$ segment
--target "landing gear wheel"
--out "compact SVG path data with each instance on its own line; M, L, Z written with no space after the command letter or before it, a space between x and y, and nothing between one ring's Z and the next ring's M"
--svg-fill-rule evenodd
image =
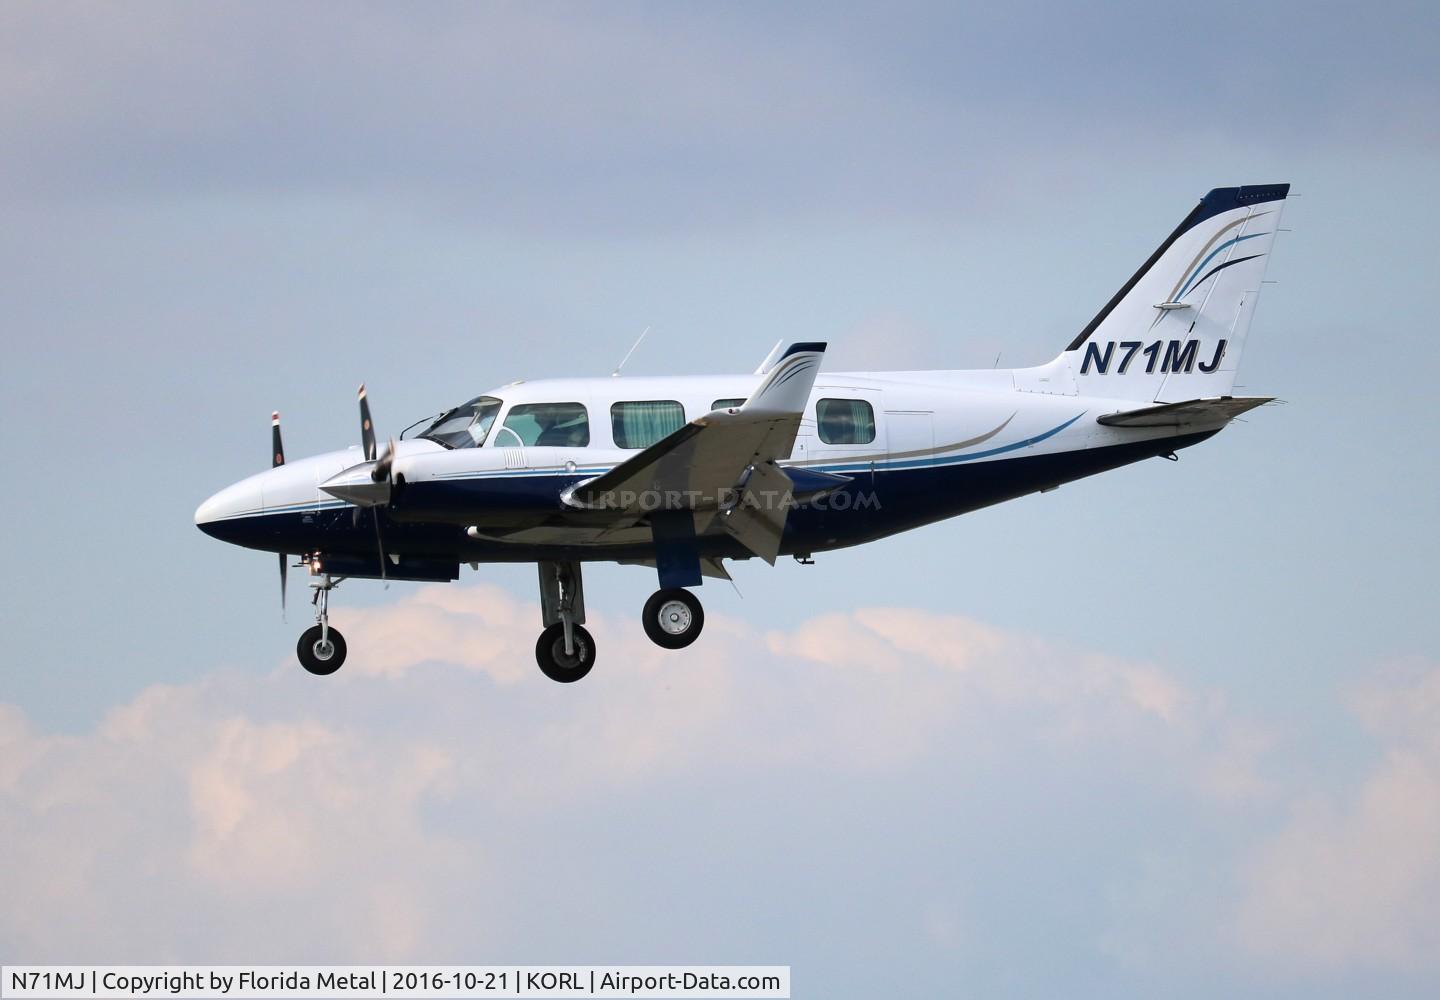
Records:
M642 621L647 635L655 644L668 649L681 649L693 643L701 633L704 623L704 613L700 601L687 590L675 588L657 591L647 601L642 612Z
M346 642L340 632L332 626L328 630L328 636L322 642L322 627L317 624L304 631L297 644L297 656L304 669L315 675L328 675L334 673L342 666L347 654Z
M558 623L545 628L537 641L535 652L537 662L542 672L550 679L562 683L569 683L580 680L589 673L595 662L596 648L593 639L585 628L577 624L572 626L573 651L568 655L565 650L564 624Z

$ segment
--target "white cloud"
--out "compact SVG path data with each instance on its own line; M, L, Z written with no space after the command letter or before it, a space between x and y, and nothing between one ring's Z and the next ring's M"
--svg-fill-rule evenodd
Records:
M484 833L470 828L477 797L501 840L533 835L554 846L574 834L565 818L574 803L640 796L671 781L702 784L783 769L830 774L899 773L978 734L996 735L986 716L1019 708L1017 739L1071 730L1078 715L1103 714L1107 740L1139 738L1151 719L1170 713L1172 696L1138 695L1133 678L1154 671L1069 654L959 618L890 609L824 616L763 638L741 623L715 615L703 641L682 655L660 651L634 629L593 620L602 660L584 684L563 688L541 679L531 657L537 612L494 586L427 588L388 607L347 615L351 662L335 678L311 679L291 664L264 676L215 675L194 685L152 687L113 711L91 732L74 737L38 734L13 707L0 714L4 835L12 865L0 909L0 940L30 958L75 956L59 928L80 926L91 947L114 957L159 957L198 920L214 922L205 939L236 950L255 935L270 948L301 920L328 930L338 954L382 947L398 958L424 953L450 883L484 895L503 892ZM270 913L260 930L227 923L223 914ZM148 902L144 920L122 916L137 897ZM433 818L454 811L460 833Z
M681 655L653 648L632 625L593 619L602 657L585 683L563 687L541 679L530 658L537 610L492 586L429 587L383 608L345 614L352 661L334 678L310 678L291 663L263 675L216 674L192 685L151 687L76 737L37 732L15 708L0 709L0 828L9 861L0 882L0 949L28 960L456 960L479 939L494 950L568 946L596 951L636 938L702 948L718 928L749 926L748 903L712 906L705 928L656 921L655 900L729 892L765 900L780 920L813 879L870 886L876 919L901 919L938 952L966 962L991 950L1007 907L994 886L1025 883L1039 853L1074 858L1063 877L1100 927L1081 947L1088 960L1134 970L1181 952L1207 961L1415 965L1433 948L1440 828L1440 762L1432 745L1434 677L1405 690L1378 687L1357 703L1371 725L1406 734L1348 805L1319 804L1262 844L1267 804L1289 800L1265 774L1275 737L1155 667L1077 651L959 617L891 607L825 615L767 635L717 614L700 643ZM901 849L859 862L853 851L896 794L948 845L938 855ZM1176 843L1127 814L1153 811L1160 800L1188 815L1187 828L1226 827L1225 850ZM1240 941L1198 926L1194 913L1220 913L1227 904L1228 869L1245 878ZM911 878L928 887L913 906L902 886ZM718 865L756 883L716 882ZM779 860L803 843L807 861Z
M1295 800L1288 824L1252 851L1247 863L1249 886L1235 930L1243 947L1255 955L1301 968L1394 967L1440 970L1440 734L1440 668L1416 667L1409 679L1372 686L1354 700L1356 710L1382 749L1379 759L1354 789L1315 788Z

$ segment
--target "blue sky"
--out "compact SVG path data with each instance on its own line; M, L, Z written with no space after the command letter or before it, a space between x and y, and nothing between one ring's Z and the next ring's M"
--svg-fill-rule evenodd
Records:
M1432 413L1440 86L1433 5L910 6L111 6L13 3L0 10L0 254L8 460L0 831L22 866L0 869L0 959L30 961L755 961L793 964L797 994L872 996L901 961L925 984L966 983L976 994L1154 995L1432 995L1440 981L1440 665L1434 642L1437 472ZM802 566L738 566L738 588L706 586L707 636L681 659L649 650L634 618L654 579L634 567L587 572L602 660L580 691L550 690L533 666L533 569L489 566L446 591L354 584L335 594L354 660L326 685L301 675L291 656L304 596L281 623L273 559L218 545L192 527L198 501L267 462L269 411L282 410L290 455L353 442L355 384L367 380L381 433L516 377L607 373L648 324L630 372L749 371L779 338L828 340L830 367L962 367L1050 359L1209 187L1279 180L1295 185L1239 381L1282 400L1199 448ZM326 928L322 955L294 937L306 925Z

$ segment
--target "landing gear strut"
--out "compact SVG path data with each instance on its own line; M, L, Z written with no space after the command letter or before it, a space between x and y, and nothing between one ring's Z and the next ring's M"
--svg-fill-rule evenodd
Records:
M315 592L312 602L315 608L316 624L304 632L297 643L297 656L304 669L315 675L328 675L337 671L343 664L347 653L346 643L340 632L328 624L328 593L342 581L325 574L321 580L310 583Z
M537 641L535 655L541 671L552 680L562 683L569 683L579 680L588 674L595 662L596 650L594 641L582 624L585 620L583 585L580 562L541 561L539 565L539 579L544 630Z
M647 601L642 612L642 622L647 635L655 644L668 649L679 649L688 646L698 638L704 626L704 611L699 599L689 591L679 588L657 590Z

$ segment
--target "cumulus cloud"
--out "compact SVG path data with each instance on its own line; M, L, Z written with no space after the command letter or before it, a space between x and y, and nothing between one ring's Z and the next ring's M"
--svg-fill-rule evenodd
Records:
M1378 686L1355 700L1357 712L1387 744L1381 762L1353 796L1302 801L1266 773L1276 735L1158 667L1076 650L958 616L891 607L827 614L767 634L715 614L702 641L682 655L652 647L632 624L592 616L602 658L586 682L566 687L543 680L530 657L539 609L487 586L425 587L385 607L343 613L352 659L334 678L313 679L288 662L262 674L217 673L190 685L150 687L78 736L40 732L14 707L0 711L0 831L8 856L0 883L0 950L28 960L456 961L492 951L654 959L635 940L753 959L757 941L785 939L797 962L817 941L793 930L820 914L849 921L851 893L865 892L874 912L953 961L979 961L1006 920L1036 868L1051 866L1092 929L1075 937L1071 959L1129 973L1188 956L1209 962L1421 967L1434 952L1440 865L1440 755L1433 737L1440 669L1408 687ZM675 899L707 899L704 926L666 917ZM1189 840L1204 827L1222 829L1231 849ZM1238 936L1206 925L1231 908ZM756 923L752 899L764 898L768 916Z
M960 618L887 608L824 616L785 632L758 635L741 623L715 615L704 641L683 655L660 651L630 627L593 620L603 659L586 683L564 688L542 680L531 660L537 610L496 587L428 587L397 603L344 617L353 658L340 675L317 681L289 664L264 675L217 674L191 685L153 687L112 710L93 731L72 737L37 732L14 707L0 712L0 828L8 851L0 929L6 952L36 959L78 957L62 927L79 928L87 956L146 960L222 953L308 955L320 930L330 956L432 957L459 887L505 906L524 907L520 888L542 873L509 871L495 844L531 838L556 850L583 833L573 818L614 796L633 803L676 782L701 786L784 771L826 781L862 774L902 775L940 754L961 783L978 777L964 750L982 740L1073 738L1077 727L1112 745L1144 744L1181 724L1186 697L1158 670L1074 654ZM996 729L997 712L1014 731Z
M0 950L9 955L122 957L139 948L158 962L219 953L241 958L255 949L301 956L320 938L321 951L402 956L415 949L425 924L417 904L440 888L433 876L462 877L471 870L469 857L417 820L417 802L442 793L451 763L446 751L419 737L398 741L312 717L277 718L232 704L235 687L220 680L183 687L154 687L111 712L93 732L76 737L38 735L12 710L0 722L0 740L11 750L0 827L5 849L5 904L0 905Z
M1354 698L1353 708L1380 747L1379 757L1355 787L1341 790L1324 786L1308 790L1292 802L1290 821L1254 849L1248 860L1249 891L1240 910L1236 931L1244 948L1261 957L1279 959L1296 968L1329 969L1348 966L1440 969L1440 669L1417 664L1408 671L1410 676L1371 686Z

